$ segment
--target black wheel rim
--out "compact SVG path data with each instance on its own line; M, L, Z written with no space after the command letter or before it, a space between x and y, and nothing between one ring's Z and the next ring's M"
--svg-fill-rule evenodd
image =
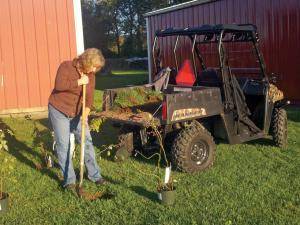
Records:
M206 142L205 142L201 140L192 144L191 149L191 159L195 164L199 166L206 162L208 158L209 154L209 148Z

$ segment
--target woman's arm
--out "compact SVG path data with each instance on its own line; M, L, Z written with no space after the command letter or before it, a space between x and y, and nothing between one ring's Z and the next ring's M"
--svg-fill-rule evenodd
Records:
M55 89L58 91L66 91L77 87L78 86L86 84L90 83L89 82L89 78L85 75L81 76L81 78L79 79L75 78L75 79L70 78L70 72L66 64L64 63L62 63L58 69L55 81Z
M64 91L69 90L78 86L78 82L77 79L73 79L73 80L69 78L69 72L66 63L62 63L59 67L56 75L55 84L55 89L58 91Z
M86 107L90 109L91 109L93 105L94 97L95 81L95 75L93 74L91 75L89 75L89 82L87 86L86 99Z

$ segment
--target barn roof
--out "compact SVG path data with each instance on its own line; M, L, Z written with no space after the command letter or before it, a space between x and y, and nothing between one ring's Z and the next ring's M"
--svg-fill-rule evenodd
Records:
M183 3L179 4L164 8L152 11L145 14L143 15L146 17L152 16L155 15L164 13L181 9L191 7L191 6L203 4L211 2L217 1L219 0L192 0L194 1L190 1Z

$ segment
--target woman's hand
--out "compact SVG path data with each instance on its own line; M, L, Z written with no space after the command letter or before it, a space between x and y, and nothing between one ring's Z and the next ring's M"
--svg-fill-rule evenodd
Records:
M88 76L87 76L83 74L79 80L78 78L77 84L78 82L78 86L85 85L89 83L89 79Z

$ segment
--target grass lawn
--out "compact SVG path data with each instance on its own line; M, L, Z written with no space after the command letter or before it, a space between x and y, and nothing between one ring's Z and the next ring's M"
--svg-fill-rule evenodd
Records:
M194 174L189 174L174 172L174 177L177 181L177 199L175 205L171 207L165 207L156 200L156 182L154 177L141 174L139 170L149 173L155 169L155 163L136 157L122 163L114 163L104 154L100 154L104 144L109 144L115 141L116 130L108 123L99 134L95 134L94 139L96 149L97 159L102 169L102 175L112 183L105 187L97 187L86 179L83 186L90 192L106 190L113 191L116 195L115 199L90 201L80 199L71 193L65 191L60 187L59 172L57 168L52 169L40 168L42 161L42 153L38 148L33 147L34 135L34 122L26 119L3 119L4 123L8 125L15 133L15 139L9 144L10 152L0 152L0 159L7 155L13 169L11 174L7 177L7 189L11 197L10 213L0 216L0 224L169 224L280 224L300 224L300 114L299 109L288 109L289 119L288 125L289 139L289 148L284 150L271 146L271 141L267 140L232 146L224 143L217 146L216 160L213 167L205 172ZM113 75L97 78L97 90L95 98L96 107L100 108L102 90L106 87L116 87L135 83L139 84L147 79L147 73L133 71L129 74L115 71ZM47 130L47 119L36 120L39 130ZM77 151L75 162L75 168L79 168L78 161L79 155Z

